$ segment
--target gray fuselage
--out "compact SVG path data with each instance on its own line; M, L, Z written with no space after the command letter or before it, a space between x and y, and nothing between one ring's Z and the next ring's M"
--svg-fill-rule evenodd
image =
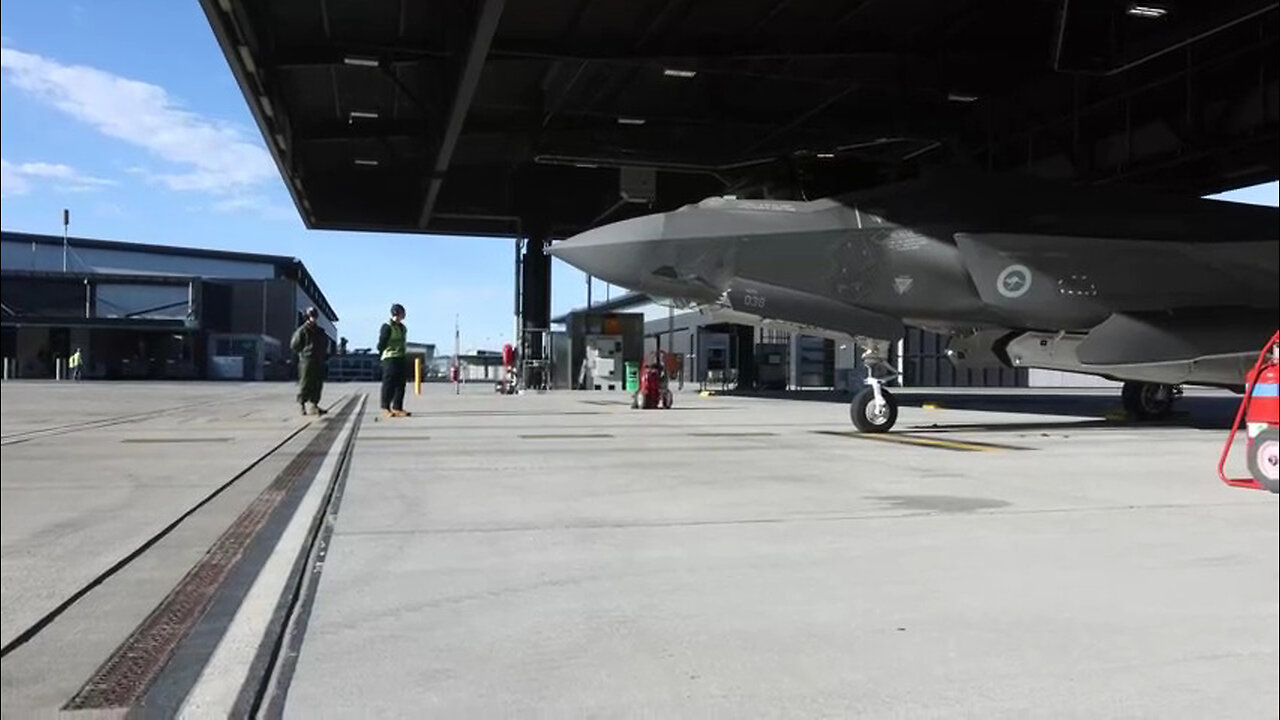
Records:
M675 211L630 219L591 230L552 246L552 254L596 277L656 297L720 304L765 318L811 325L877 339L897 339L906 325L959 335L982 331L1069 333L1085 337L1084 352L1111 362L1078 371L1116 375L1102 366L1191 361L1201 357L1254 352L1276 327L1279 223L1276 209L1211 201L1157 198L1128 191L1073 190L1032 182L980 179L918 181L837 198L804 202L711 198ZM1160 327L1153 347L1118 349L1110 336L1104 348L1087 345L1088 333L1118 318ZM1181 381L1231 384L1235 365L1211 378L1185 377Z

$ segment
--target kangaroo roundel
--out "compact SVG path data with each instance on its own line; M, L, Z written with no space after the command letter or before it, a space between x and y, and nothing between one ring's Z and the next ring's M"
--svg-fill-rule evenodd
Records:
M996 282L998 292L1003 296L1009 298L1017 298L1023 296L1030 289L1032 278L1031 271L1025 265L1015 264L1004 269L999 275Z

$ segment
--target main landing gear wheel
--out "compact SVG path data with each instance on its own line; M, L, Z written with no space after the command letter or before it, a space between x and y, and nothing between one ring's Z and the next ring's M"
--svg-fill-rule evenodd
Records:
M1122 398L1125 411L1133 418L1144 420L1164 418L1171 414L1174 402L1181 393L1176 386L1166 384L1129 381L1125 383L1122 390Z
M1248 468L1253 478L1265 487L1271 492L1280 494L1280 432L1275 427L1264 430L1249 443L1248 461Z
M891 393L881 387L880 393L882 401L877 403L874 389L869 387L858 392L853 398L850 409L851 419L854 425L860 432L869 433L883 433L889 431L896 422L898 411L898 403Z

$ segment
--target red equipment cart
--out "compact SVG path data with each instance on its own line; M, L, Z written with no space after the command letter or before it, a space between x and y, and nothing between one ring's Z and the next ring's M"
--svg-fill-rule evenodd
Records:
M1280 332L1276 332L1263 348L1254 366L1246 375L1246 390L1219 462L1218 473L1221 480L1229 486L1264 490L1280 494L1280 454L1280 370ZM1252 478L1228 478L1225 472L1226 460L1243 418L1247 435L1247 463Z
M673 402L673 397L669 388L668 377L660 354L655 353L655 358L654 362L646 366L641 374L638 391L632 405L633 408L650 409L658 408L669 409Z

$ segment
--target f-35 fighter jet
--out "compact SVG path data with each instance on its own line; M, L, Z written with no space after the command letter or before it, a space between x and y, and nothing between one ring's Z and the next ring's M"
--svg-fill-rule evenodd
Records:
M1278 326L1280 210L1197 198L1165 197L1123 188L1077 188L1026 178L946 173L821 200L791 201L713 197L671 212L638 217L595 228L550 246L549 253L594 276L667 302L725 308L748 315L849 334L865 351L869 386L855 396L850 410L854 425L863 432L887 432L897 419L897 403L883 384L897 376L887 361L890 345L910 326L950 335L947 354L958 367L1005 366L1073 371L1124 381L1123 398L1129 413L1147 418L1168 413L1183 384L1240 389L1256 354Z

